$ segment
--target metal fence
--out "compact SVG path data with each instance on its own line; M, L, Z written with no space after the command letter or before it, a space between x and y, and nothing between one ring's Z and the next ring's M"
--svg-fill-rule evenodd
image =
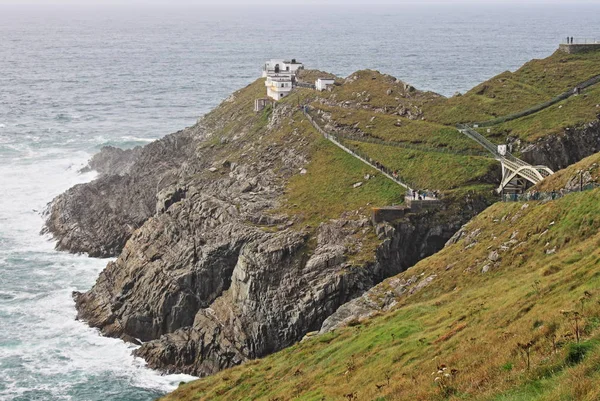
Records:
M578 38L572 37L572 41L570 37L568 38L563 38L563 42L560 44L600 44L600 39L594 38Z
M567 195L572 193L588 191L593 189L600 188L600 184L594 183L588 183L590 184L583 185L579 188L571 190L565 190L546 192L535 191L531 191L521 194L504 194L502 200L502 201L507 202L542 201L549 201L559 199Z
M597 75L577 85L573 88L553 98L546 102L537 105L523 111L505 116L482 122L478 122L469 124L474 127L487 127L510 121L536 113L574 95L579 93L580 91L600 82L600 75Z
M367 154L359 149L356 145L351 144L344 140L344 138L333 133L330 133L326 131L316 122L314 117L311 113L311 108L308 106L303 106L302 110L314 128L326 138L332 141L349 153L360 159L367 164L380 171L398 184L405 187L409 190L413 187L409 182L396 171L389 168L378 161L373 159Z
M402 142L392 141L387 141L379 138L368 136L363 136L355 134L340 134L339 136L352 141L376 144L395 147L411 150L436 153L451 154L463 156L470 156L489 157L489 153L473 150L460 150L445 148L438 148L415 145Z

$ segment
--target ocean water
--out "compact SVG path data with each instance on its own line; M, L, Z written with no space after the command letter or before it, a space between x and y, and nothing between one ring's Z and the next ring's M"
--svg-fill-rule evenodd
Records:
M259 77L261 64L268 58L296 57L310 67L346 76L359 69L372 68L393 75L416 86L450 96L507 69L514 69L530 59L548 56L564 36L594 37L600 6L393 6L386 7L288 8L200 8L50 7L0 6L0 252L0 400L111 400L118 401L151 400L192 378L180 375L161 376L130 355L132 348L118 340L105 338L75 319L75 311L70 292L88 290L107 261L55 252L51 239L38 235L43 223L41 213L52 198L73 185L94 179L94 175L77 173L93 153L108 144L126 147L141 145L191 124L232 92Z

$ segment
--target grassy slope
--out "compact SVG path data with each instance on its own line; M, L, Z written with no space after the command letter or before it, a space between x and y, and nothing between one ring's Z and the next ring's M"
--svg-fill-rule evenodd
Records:
M596 385L600 375L600 290L600 190L570 195L558 201L544 204L495 204L466 226L469 235L400 275L400 279L436 276L431 284L413 294L400 297L393 311L302 343L268 357L183 386L164 400L343 400L345 394L356 392L359 400L425 400L448 399L489 400L594 400L600 398L600 388ZM565 363L574 346L572 323L561 314L561 310L581 310L582 344L590 350L581 363ZM446 382L448 389L445 393L434 381L436 366L443 363L459 372ZM517 344L534 341L531 351L531 369L527 370L525 359ZM499 262L487 273L481 274L491 251L499 251ZM374 302L386 293L393 279L387 279L372 295ZM555 353L552 339L555 334L557 345Z
M264 94L264 80L260 79L243 90L236 92L234 101L224 103L205 117L204 123L215 130L216 134L203 145L207 152L220 152L231 162L236 161L243 154L252 154L248 149L258 144L297 147L302 140L301 146L307 153L309 161L306 174L295 174L288 183L282 202L281 211L294 215L301 221L316 226L321 222L333 218L339 218L343 212L359 210L365 215L369 214L367 205L380 206L403 202L403 189L378 173L373 169L334 146L319 135L309 123L301 112L292 110L291 118L285 117L277 129L268 130L267 126L274 113L270 107L259 113L252 112L254 99ZM280 102L278 107L291 106L296 100L290 97L287 102ZM243 140L231 140L235 136L245 131ZM353 183L364 182L361 187L353 188ZM363 179L367 173L375 177L368 180ZM283 169L287 166L279 166Z
M484 188L491 189L491 186L484 184L491 181L485 178L490 176L490 172L499 164L494 160L489 158L457 155L404 149L390 146L384 146L375 144L347 141L350 145L369 155L376 155L375 158L391 169L398 170L405 180L416 188L427 189L449 190L464 186L480 185Z
M445 148L460 151L480 151L481 147L473 141L462 135L457 135L456 128L419 120L412 120L396 116L379 113L374 113L367 110L350 110L332 107L320 106L321 110L329 112L336 123L350 127L355 127L372 137L388 141L405 143L415 145L421 145L425 148Z
M452 126L457 123L485 120L523 110L546 101L594 75L600 74L600 52L572 55L556 52L547 59L530 61L514 73L506 72L479 85L464 95L447 99L411 88L389 76L368 70L355 73L340 86L320 95L325 101L313 101L313 106L329 114L335 125L352 133L358 129L369 137L379 140L404 143L412 147L416 146L424 150L394 148L380 144L355 144L373 159L397 171L413 187L443 190L468 185L480 185L488 182L496 165L484 158L452 153L437 155L428 150L445 150L458 153L471 153L481 151L478 145L458 133ZM544 136L556 134L568 127L578 126L595 119L600 111L600 88L597 84L579 96L572 97L539 113L492 127L480 131L496 142L505 144L507 136L516 136L525 141L534 141ZM413 111L418 115L421 110L424 117L410 119L393 114L399 107Z
M559 171L542 181L530 190L545 192L550 192L554 190L558 191L561 189L565 188L570 181L580 182L580 172L589 173L589 179L584 180L583 185L590 183L600 184L600 153L596 153L572 165L565 169Z
M464 155L465 152L475 154L482 151L479 145L458 132L455 128L422 120L417 118L423 105L440 97L429 92L421 92L387 75L383 75L376 71L367 70L356 72L341 85L336 87L330 92L324 92L311 103L313 107L329 115L330 122L350 135L358 129L370 138L410 145L411 149L388 146L384 144L349 142L371 158L392 169L397 170L400 176L411 186L422 189L443 190L453 189L464 186L480 186L483 191L489 191L489 180L497 163L485 157ZM413 115L413 119L391 114L400 110L410 110ZM457 153L442 153L438 151L448 151Z
M496 117L518 112L544 102L572 88L577 84L586 80L600 73L600 52L569 55L558 51L549 57L541 60L533 60L527 63L515 72L505 72L477 86L462 96L457 96L447 99L441 98L424 105L425 114L428 120L450 125L487 120Z
M589 88L580 95L571 97L533 115L511 121L492 127L490 136L504 139L506 134L510 134L528 142L533 142L537 139L562 132L565 128L572 127L579 127L588 122L595 120L600 113L600 83ZM482 134L487 134L481 129Z

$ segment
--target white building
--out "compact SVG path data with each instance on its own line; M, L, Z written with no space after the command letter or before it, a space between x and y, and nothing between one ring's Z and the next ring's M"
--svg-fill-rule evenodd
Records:
M292 74L275 74L266 78L265 84L267 88L267 96L278 101L286 96L293 90L294 82Z
M320 91L324 91L325 90L330 86L334 85L335 81L334 79L324 78L320 78L316 80L315 84L316 90Z
M274 60L267 61L263 67L263 77L266 77L265 84L267 88L267 96L275 100L279 100L289 95L295 85L297 71L303 68L303 64L298 62L294 58L290 61L272 59Z
M265 77L269 76L270 74L287 73L291 73L296 74L298 70L303 69L303 64L294 59L290 61L286 61L281 59L274 59L267 61L263 67L263 71L262 76Z

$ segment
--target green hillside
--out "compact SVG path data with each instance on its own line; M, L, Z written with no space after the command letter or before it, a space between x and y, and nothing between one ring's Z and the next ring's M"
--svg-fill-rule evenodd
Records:
M569 55L557 50L553 55L544 59L530 61L515 72L505 72L477 86L461 96L457 96L447 99L443 98L425 105L425 114L430 121L453 125L459 123L465 123L483 121L517 112L547 101L556 96L573 88L578 84L600 73L600 52L593 52Z
M568 195L560 200L547 203L497 203L468 224L457 242L398 276L387 280L369 293L374 305L393 295L396 303L392 310L370 319L351 322L350 326L306 341L273 355L186 385L163 400L342 400L354 393L359 400L435 400L450 399L489 400L596 400L600 395L600 301L600 190ZM438 368L444 365L448 368L438 374Z
M269 401L314 400L387 401L398 400L545 400L600 400L600 236L600 188L548 202L496 203L467 224L452 244L403 273L374 287L365 298L373 311L370 318L352 320L346 327L308 339L278 353L182 386L163 400L262 400ZM366 69L339 80L333 90L320 93L304 88L258 114L251 111L253 99L264 95L263 80L258 80L208 116L205 121L219 132L198 153L229 150L228 159L243 157L248 146L283 146L302 151L308 162L305 171L290 173L277 212L293 216L298 227L316 227L323 221L343 215L368 216L372 207L401 203L404 189L323 138L298 107L309 104L319 126L337 137L345 146L394 171L414 188L438 190L449 199L456 199L468 192L489 195L497 182L499 164L454 128L455 123L483 121L525 110L547 101L600 72L600 52L569 56L558 52L543 60L533 60L514 72L505 72L462 95L449 99L417 89L390 76ZM495 142L505 142L508 136L533 141L597 119L600 90L599 84L534 114L479 130ZM577 177L585 177L586 183L599 183L599 153L553 175L533 189L551 192L573 185ZM379 241L372 232L362 254L354 257L363 261L370 257ZM236 151L232 141L246 132ZM318 74L308 71L304 75L312 78Z

